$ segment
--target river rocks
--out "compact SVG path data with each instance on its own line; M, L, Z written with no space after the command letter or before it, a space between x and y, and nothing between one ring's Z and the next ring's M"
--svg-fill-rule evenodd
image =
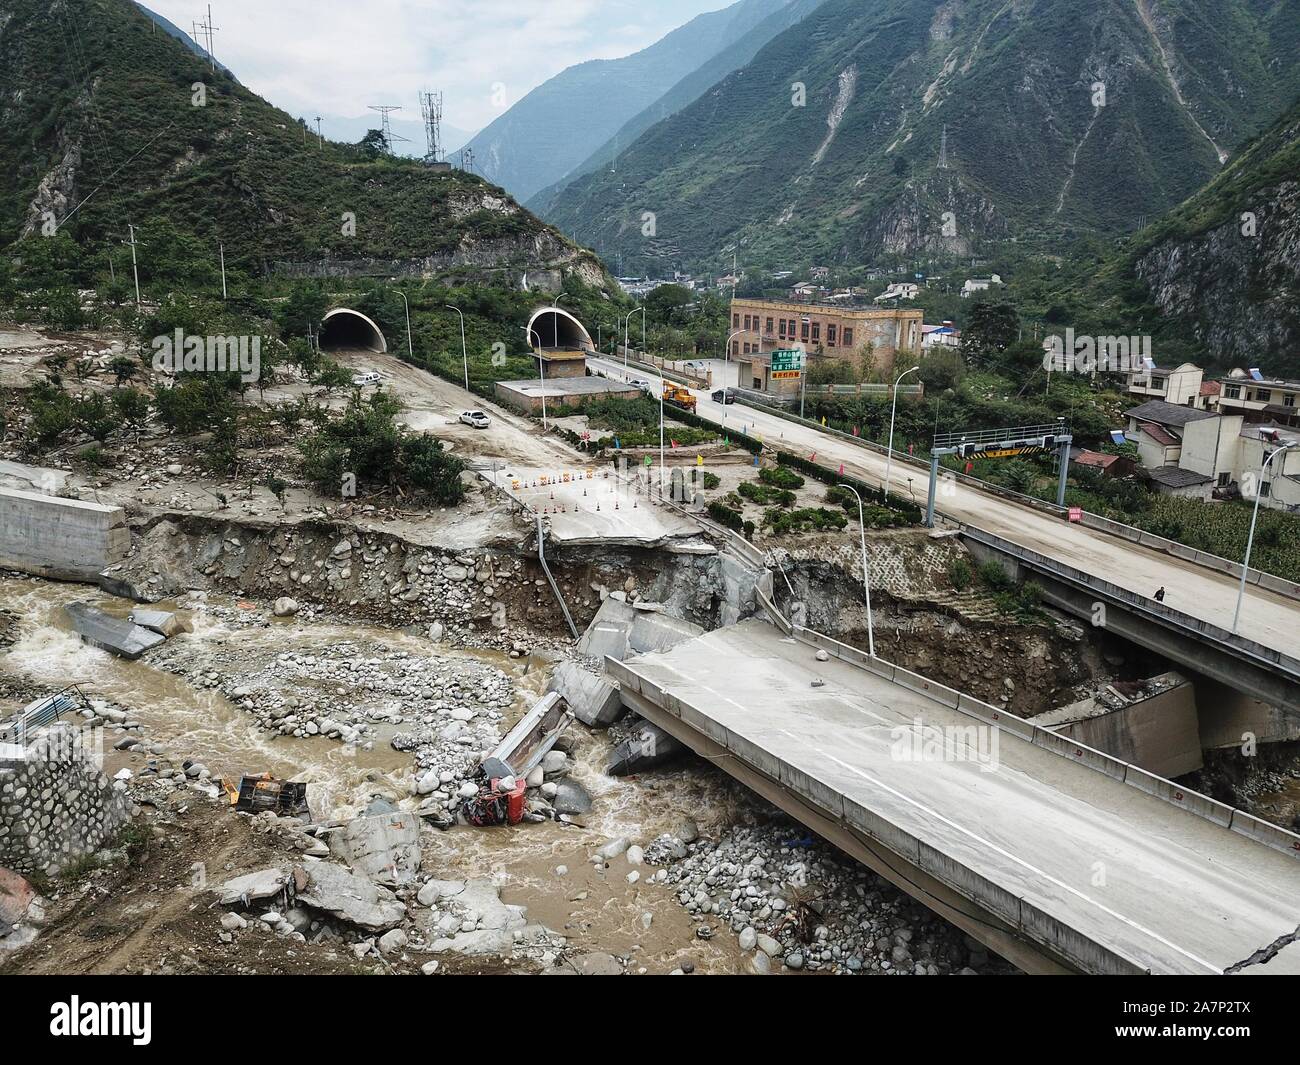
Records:
M515 933L523 931L527 926L525 907L507 905L500 901L500 884L491 880L478 879L461 882L453 881L439 882L438 897L433 907L417 916L419 924L429 929L428 935L436 936L429 948L435 953L451 952L469 955L479 955L509 952L516 942Z
M869 871L820 841L806 840L806 828L780 818L762 827L732 827L718 841L697 840L688 844L675 836L660 836L646 848L646 862L662 866L653 877L676 889L678 901L694 918L709 922L699 927L730 927L743 951L753 951L749 967L758 973L782 966L787 969L844 973L931 974L956 972L965 967L990 971L1009 971L1009 967L972 940L965 944L961 933Z
M557 813L569 815L579 815L587 813L592 809L592 801L590 796L582 786L573 780L555 781L555 791L551 799L552 805Z
M296 615L300 609L298 601L290 597L280 597L275 600L273 606L273 613L275 617L288 617Z

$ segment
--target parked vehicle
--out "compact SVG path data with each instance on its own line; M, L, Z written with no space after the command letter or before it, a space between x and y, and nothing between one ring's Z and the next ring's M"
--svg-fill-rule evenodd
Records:
M361 387L381 383L382 377L380 373L373 371L369 371L356 374L353 376L352 381L353 386Z
M489 416L484 412L477 410L466 411L461 412L458 419L460 423L479 429L485 429L489 427L491 423Z
M736 395L734 390L730 388L725 388L714 391L711 396L713 402L724 404L734 404L736 401Z
M647 395L654 396L654 391L653 387L649 381L642 379L632 379L629 383Z

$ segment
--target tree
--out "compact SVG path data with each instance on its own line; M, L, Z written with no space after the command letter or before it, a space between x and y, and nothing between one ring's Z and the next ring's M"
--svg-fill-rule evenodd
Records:
M387 144L382 130L370 129L358 143L357 147L363 158L373 160L381 158L387 154Z
M1003 351L1018 339L1020 326L1018 312L1013 304L1006 302L979 302L972 309L962 337L962 352L968 363L981 366L991 356Z

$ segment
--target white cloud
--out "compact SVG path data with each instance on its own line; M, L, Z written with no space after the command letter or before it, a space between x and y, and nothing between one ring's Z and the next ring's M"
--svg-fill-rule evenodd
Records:
M507 106L569 65L591 59L621 57L645 47L700 12L726 6L728 0L462 0L221 0L213 5L216 56L249 87L293 115L363 116L371 103L401 104L401 117L418 119L418 93L426 88L445 92L445 123L468 131L483 127L500 113L492 98L494 84L504 85ZM145 0L145 4L187 32L206 10L203 0Z

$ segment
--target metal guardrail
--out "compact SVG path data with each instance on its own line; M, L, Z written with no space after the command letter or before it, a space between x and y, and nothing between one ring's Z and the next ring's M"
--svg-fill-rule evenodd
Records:
M1187 545L1085 510L1080 525L1239 579L1242 571L1241 563L1192 548ZM954 477L958 482L1019 505L1064 519L1069 509L957 471L946 470L944 475ZM741 391L738 396L739 402L780 418L833 436L845 442L880 455L888 455L887 447L769 405L751 401ZM1300 600L1300 584L1253 568L1248 577L1248 582L1290 599ZM927 463L895 448L893 455L894 464L928 471ZM937 515L955 525L966 525L963 521L938 509Z
M1132 609L1166 624L1223 645L1269 668L1287 673L1289 679L1300 684L1300 660L1149 599L1002 538L967 525L962 525L962 535L999 552L1010 555L1063 580L1079 585L1121 602Z
M986 725L1004 729L1026 741L1118 781L1208 821L1300 859L1300 836L1096 749L1063 736L1035 723L938 683L813 630L796 626L792 632L795 639L828 652L831 656L874 673Z

